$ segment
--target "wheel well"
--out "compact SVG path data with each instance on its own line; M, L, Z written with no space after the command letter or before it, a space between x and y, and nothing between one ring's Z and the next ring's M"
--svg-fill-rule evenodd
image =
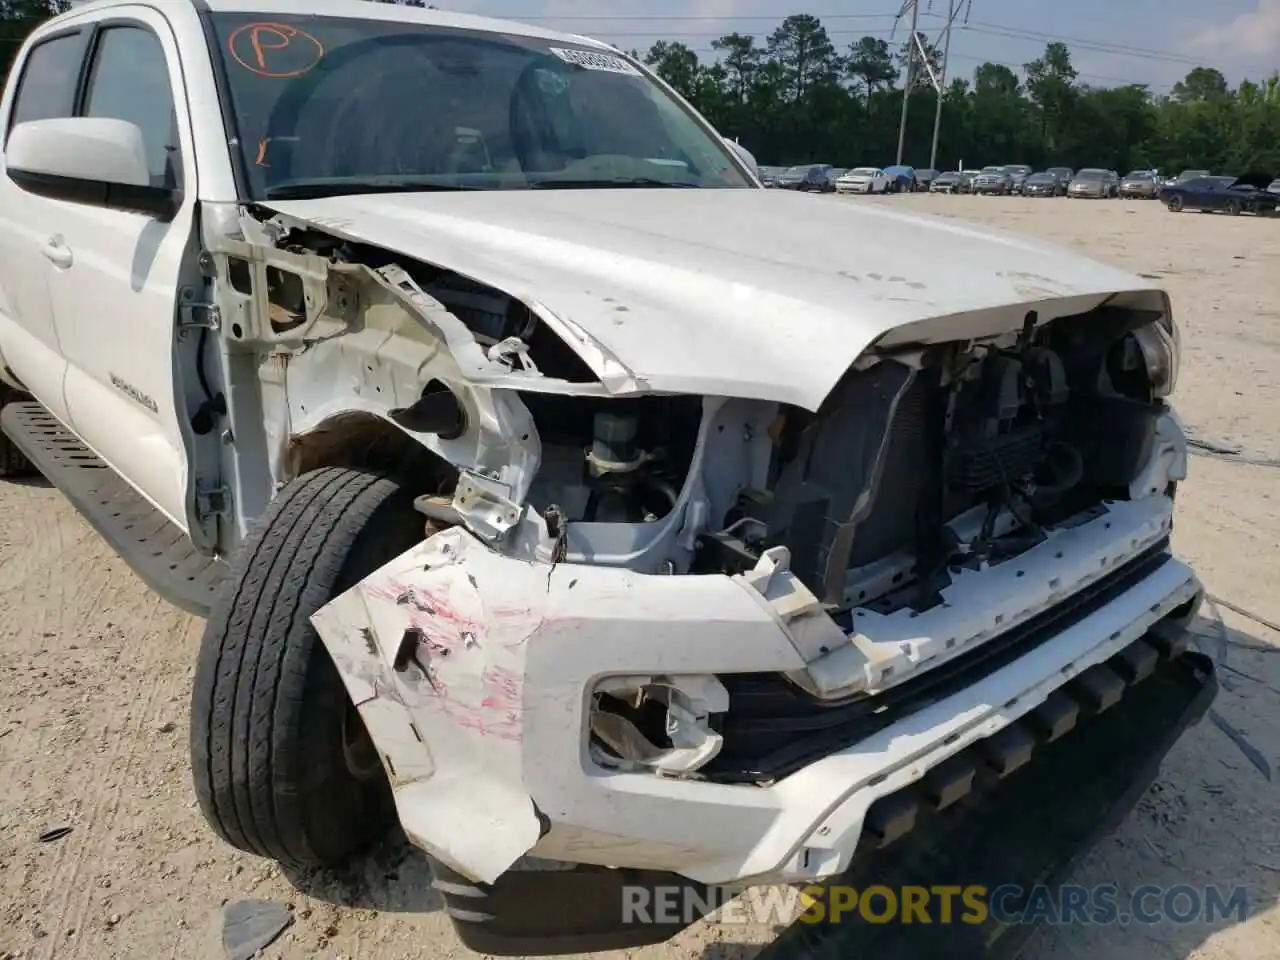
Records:
M337 414L323 421L305 433L292 436L289 441L282 481L325 467L370 467L383 469L413 479L422 492L444 493L452 490L458 477L458 469L419 443L392 422L369 412L355 411Z

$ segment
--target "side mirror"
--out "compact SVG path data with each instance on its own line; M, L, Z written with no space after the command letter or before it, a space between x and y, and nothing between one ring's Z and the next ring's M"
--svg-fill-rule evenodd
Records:
M116 119L75 117L30 121L13 126L4 151L7 176L19 187L34 194L60 200L147 214L165 222L173 218L182 205L182 191L152 185L142 132L136 124Z
M757 181L760 177L758 165L753 155L744 147L740 144L725 137L725 142L748 168Z

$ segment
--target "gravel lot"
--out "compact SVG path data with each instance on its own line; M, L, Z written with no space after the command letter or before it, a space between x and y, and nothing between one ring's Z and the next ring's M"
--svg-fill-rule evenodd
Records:
M467 956L429 892L424 862L410 850L391 842L348 876L285 876L272 864L235 853L212 838L196 808L186 768L187 696L201 624L152 596L56 491L42 484L0 486L0 957L218 957L217 915L224 900L261 896L292 904L297 921L265 955L386 958ZM1169 213L1153 202L911 196L845 199L813 197L812 202L885 203L982 221L1048 238L1154 279L1171 290L1183 333L1184 361L1178 391L1180 411L1196 438L1258 458L1280 458L1280 220ZM1275 789L1220 729L1205 722L1180 741L1157 784L1120 830L1096 848L1075 879L1082 883L1247 885L1251 918L1241 925L1050 929L1029 952L1032 958L1205 958L1243 960L1280 957L1280 818ZM1197 455L1179 497L1176 545L1198 568L1211 593L1280 622L1275 560L1280 528L1280 489L1275 468ZM1280 759L1280 657L1249 651L1240 644L1280 646L1280 634L1224 609L1231 635L1218 710L1273 764ZM703 923L665 946L630 952L636 959L749 957L771 931ZM39 843L37 836L61 825L73 830L55 842Z

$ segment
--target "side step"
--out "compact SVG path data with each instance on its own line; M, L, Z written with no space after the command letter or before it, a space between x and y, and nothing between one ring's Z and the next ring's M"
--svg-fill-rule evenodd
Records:
M224 561L207 557L197 552L186 535L86 446L38 402L8 402L0 412L0 428L45 477L56 486L149 587L176 606L198 616L208 617L215 593L228 567Z

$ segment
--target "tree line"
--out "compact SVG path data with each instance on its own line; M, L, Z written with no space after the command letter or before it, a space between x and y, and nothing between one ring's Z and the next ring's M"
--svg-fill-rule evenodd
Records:
M27 35L40 23L51 16L64 11L70 6L67 0L0 0L0 84L7 76L9 68Z
M983 62L968 76L954 76L944 87L937 165L943 169L1010 163L1100 167L1119 170L1208 168L1217 172L1280 171L1280 72L1261 82L1245 81L1233 90L1219 69L1196 66L1166 95L1156 95L1144 84L1097 87L1081 81L1066 43L1049 42L1042 55L1024 64L1021 78L1010 66ZM765 40L733 32L711 42L716 55L705 62L684 42L659 41L640 57L728 136L737 138L763 163L891 164L896 156L907 59L915 56L903 161L921 168L928 165L937 99L924 58L937 76L942 53L921 34L919 48L865 35L840 52L817 17L801 14L786 17Z
M944 87L938 165L944 168L1002 163L1104 167L1118 170L1208 168L1218 172L1264 171L1280 174L1280 72L1260 82L1245 80L1233 89L1218 69L1196 66L1166 95L1157 95L1145 85L1095 86L1081 81L1065 42L1049 42L1042 55L1023 65L1023 77L1002 63L982 63L968 76L953 76ZM704 61L685 42L659 41L643 54L633 51L702 112L724 134L737 138L764 163L890 164L895 159L907 61L915 55L904 161L922 167L928 163L937 98L918 48L867 35L839 51L818 17L801 13L787 17L764 39L733 32L711 42L715 55ZM38 23L67 6L66 0L0 0L0 77L4 76L24 37ZM936 75L941 52L921 35L921 47ZM425 0L407 0L413 6L426 6Z

